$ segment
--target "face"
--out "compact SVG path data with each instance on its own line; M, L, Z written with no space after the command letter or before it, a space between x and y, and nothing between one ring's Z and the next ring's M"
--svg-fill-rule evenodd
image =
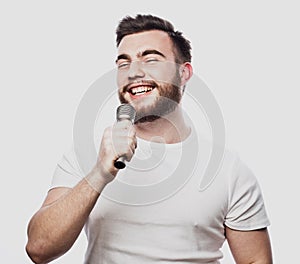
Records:
M118 70L118 74L117 78L119 90L119 98L121 103L130 103L135 109L137 113L136 123L153 121L175 110L181 98L179 67L175 62L175 57L172 43L167 33L156 30L128 35L124 37L121 42L118 49L118 57L116 61Z

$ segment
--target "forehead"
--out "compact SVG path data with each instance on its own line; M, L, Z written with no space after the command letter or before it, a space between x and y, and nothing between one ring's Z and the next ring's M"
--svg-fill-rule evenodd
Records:
M137 54L141 53L146 50L155 50L159 51L164 54L168 58L174 58L173 51L173 47L172 42L170 38L166 32L158 30L153 30L137 33L131 34L126 36L122 39L118 48L118 55L123 54L127 54L134 58Z

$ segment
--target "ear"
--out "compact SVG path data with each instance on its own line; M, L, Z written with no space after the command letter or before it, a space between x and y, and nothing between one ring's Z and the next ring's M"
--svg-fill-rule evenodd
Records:
M186 62L181 65L180 66L179 70L181 82L181 86L185 86L189 79L192 77L193 73L193 69L191 63L187 62Z

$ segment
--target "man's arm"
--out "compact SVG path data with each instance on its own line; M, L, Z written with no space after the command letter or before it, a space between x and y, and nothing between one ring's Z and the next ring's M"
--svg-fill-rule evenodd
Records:
M26 247L26 251L34 263L47 263L62 255L70 249L79 235L92 209L98 198L100 193L94 189L86 179L84 179L73 188L55 188L50 190L41 208L32 218L28 226L28 241ZM106 186L99 183L99 192Z
M50 190L42 206L29 222L28 229L28 241L26 246L26 250L30 258L37 264L48 263L62 255L70 249L79 235L87 219L102 191L106 185L114 179L118 171L114 166L114 161L120 156L125 156L127 161L131 160L136 148L136 139L134 127L122 122L118 122L118 125L113 128L107 128L104 133L101 143L97 161L95 166L91 172L73 188L55 188ZM114 131L114 142L112 139L112 131ZM117 154L115 150L120 150Z
M241 231L230 229L229 227L225 227L226 237L232 254L237 264L273 264L272 257L271 245L267 228L257 230L249 231Z

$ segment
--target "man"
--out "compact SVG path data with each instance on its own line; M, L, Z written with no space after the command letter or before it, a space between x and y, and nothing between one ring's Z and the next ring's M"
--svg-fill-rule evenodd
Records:
M117 79L120 102L132 105L137 112L134 125L125 120L117 123L104 131L98 154L97 162L87 175L81 175L74 151L67 153L57 167L52 185L42 206L32 218L28 227L28 241L26 249L31 259L36 263L47 263L66 253L73 245L84 226L88 239L88 246L84 263L94 264L100 263L218 263L222 256L220 250L226 238L237 264L252 263L268 264L272 263L271 247L267 229L269 222L260 190L255 178L247 167L231 151L226 151L221 169L208 187L200 192L197 187L206 161L200 159L194 172L181 188L165 199L142 206L137 206L111 200L102 194L116 182L118 177L132 184L151 185L161 181L171 174L181 150L191 149L195 142L195 132L186 119L181 106L181 101L185 87L192 75L191 54L190 42L167 21L151 15L138 15L134 17L125 17L119 24L117 31L118 56L116 62L118 70ZM137 152L145 147L148 141L154 142L154 147L164 146L166 155L161 163L144 171L127 168L121 172L114 166L114 162L123 155L130 164L139 162L136 158ZM206 143L201 144L200 157L207 148Z

